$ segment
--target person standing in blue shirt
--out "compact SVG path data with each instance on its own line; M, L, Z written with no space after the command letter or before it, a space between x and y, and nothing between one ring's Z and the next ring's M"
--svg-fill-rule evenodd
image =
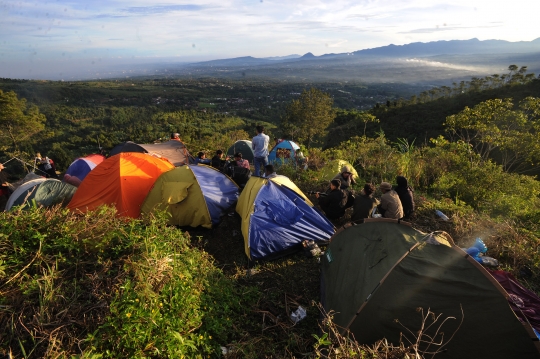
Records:
M269 136L265 135L263 126L259 125L256 128L258 134L252 140L252 147L254 154L254 165L255 169L254 176L264 176L264 168L268 163L268 152Z

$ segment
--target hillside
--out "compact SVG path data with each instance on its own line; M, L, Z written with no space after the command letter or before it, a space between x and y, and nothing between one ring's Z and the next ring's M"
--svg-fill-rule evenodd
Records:
M372 136L381 129L389 139L393 141L402 138L419 143L427 143L430 138L435 138L440 135L444 135L445 131L443 124L448 116L455 114L467 107L472 107L481 102L496 98L502 99L511 97L516 103L528 96L537 96L540 91L540 80L536 80L528 84L516 86L505 86L500 88L469 92L447 97L441 97L435 100L422 103L397 105L394 101L389 101L387 106L384 102L379 106L374 107L370 112L379 119L380 123L367 125L367 134ZM360 131L360 128L348 129L344 131L345 122L337 121L329 131L327 147L331 147L336 145L350 137L350 131Z

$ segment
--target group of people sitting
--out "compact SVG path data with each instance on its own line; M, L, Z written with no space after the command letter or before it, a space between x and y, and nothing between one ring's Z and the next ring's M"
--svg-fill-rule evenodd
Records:
M194 163L199 164L204 164L209 165L228 175L230 177L241 187L245 186L251 175L250 165L248 160L244 159L242 153L238 152L233 155L233 160L227 155L224 159L223 150L217 150L214 156L209 160L204 152L198 152L197 156L195 159Z
M348 166L344 166L341 172L331 180L329 189L324 193L315 193L318 199L319 205L327 217L332 220L338 219L344 216L346 209L352 207L353 211L351 218L351 222L361 223L366 218L372 218L374 215L386 218L410 220L414 214L415 208L412 188L408 184L406 177L400 176L396 177L397 186L394 188L389 182L383 182L378 186L382 194L380 200L372 196L376 190L375 186L370 183L366 183L360 193L356 193L349 189L351 185L356 183L353 174Z

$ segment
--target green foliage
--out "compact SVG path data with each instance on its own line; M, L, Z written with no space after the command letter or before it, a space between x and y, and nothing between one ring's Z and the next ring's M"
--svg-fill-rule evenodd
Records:
M327 147L332 147L337 145L342 141L351 137L351 134L362 134L364 137L369 124L371 129L380 122L374 115L367 112L362 112L355 110L344 110L340 109L336 111L336 117L335 119L329 128L327 139Z
M333 99L327 94L315 88L308 90L304 90L298 99L291 102L287 107L284 118L282 120L282 131L287 137L306 145L308 149L318 136L322 136L327 128L335 118L335 111L332 107L333 103Z
M498 150L497 157L506 171L525 169L532 164L540 162L540 116L540 99L529 97L522 101L519 109L515 110L511 99L500 100L496 99L485 101L471 108L467 107L458 114L447 117L445 124L450 132L461 140L472 145L475 151L480 154L483 160L493 159L494 151Z
M44 129L45 117L39 110L37 106L28 106L25 98L19 100L16 93L12 91L6 92L0 90L0 127L3 129L0 132L0 150L5 151L9 150L17 152L22 142L26 141Z
M81 217L57 208L49 211L37 209L0 213L0 220L3 224L0 229L0 273L3 284L0 288L0 354L6 357L10 351L16 356L67 357L82 350L82 357L98 356L104 358L159 356L180 357L199 357L219 352L218 343L228 342L240 304L240 295L235 287L213 264L208 254L191 247L189 240L177 229L165 226L166 218L150 218L145 225L140 221L117 218L113 210L105 208ZM250 299L249 291L244 290L242 298Z
M357 169L359 176L368 182L377 183L390 178L394 178L398 173L398 162L399 154L388 142L384 134L380 133L377 138L359 137L353 137L349 140L344 142L332 149L328 149L331 158L347 160L350 163Z

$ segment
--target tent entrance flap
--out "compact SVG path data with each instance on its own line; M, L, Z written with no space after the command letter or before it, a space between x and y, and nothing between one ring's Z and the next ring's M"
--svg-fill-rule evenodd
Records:
M162 186L162 199L164 203L171 204L176 204L181 202L187 198L188 194L188 189L194 184L187 182L164 182Z

